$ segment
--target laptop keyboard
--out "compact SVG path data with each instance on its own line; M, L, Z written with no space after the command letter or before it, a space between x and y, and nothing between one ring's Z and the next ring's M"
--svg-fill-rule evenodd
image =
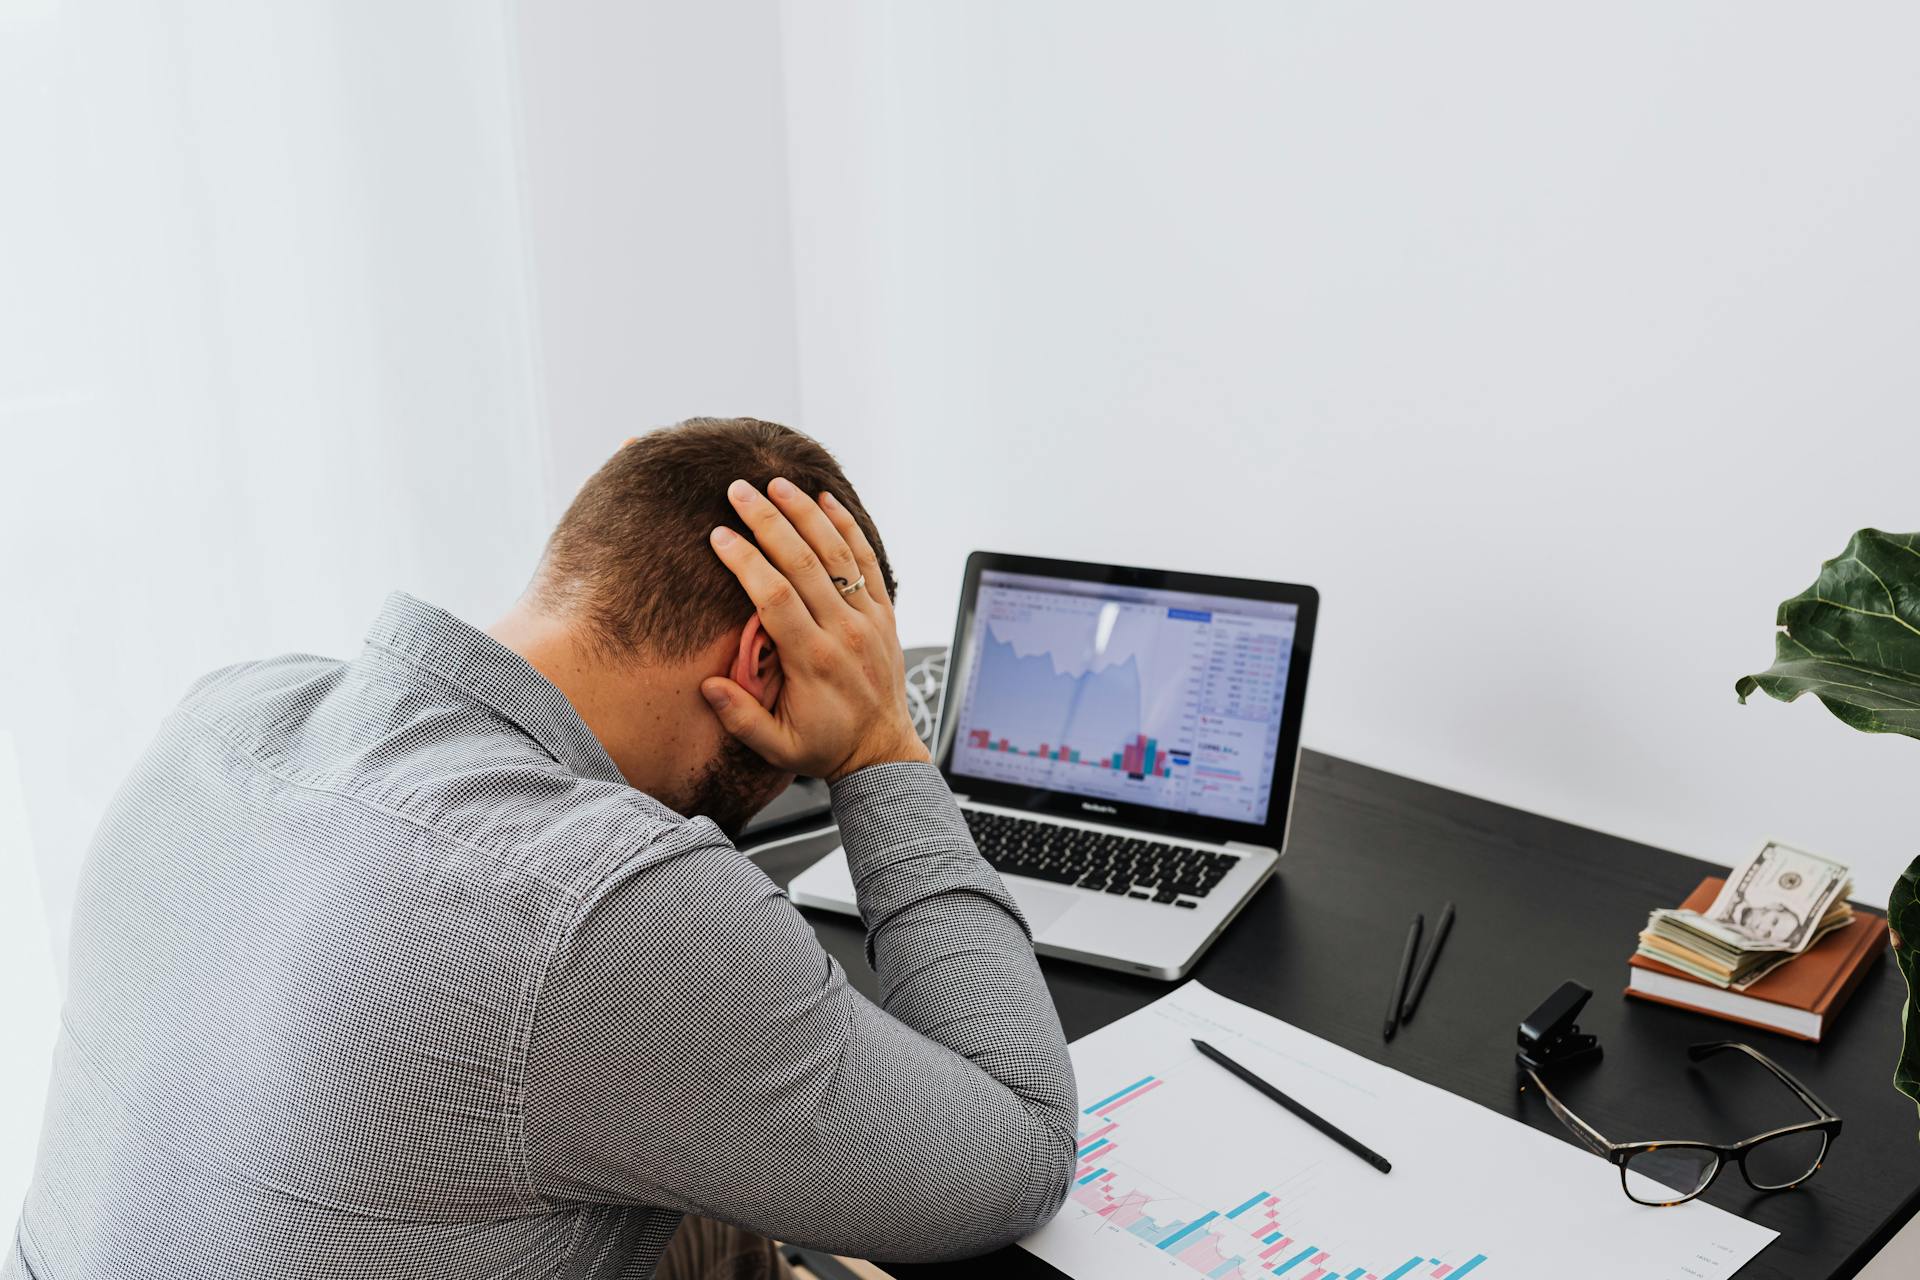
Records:
M1238 859L1234 855L1139 837L1066 826L962 808L962 812L980 852L998 871L1191 909L1217 886Z

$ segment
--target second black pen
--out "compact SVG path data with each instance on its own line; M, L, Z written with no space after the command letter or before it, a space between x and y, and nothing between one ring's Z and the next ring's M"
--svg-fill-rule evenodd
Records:
M1384 1025L1384 1038L1389 1041L1394 1037L1399 1024L1402 1006L1405 1000L1424 924L1424 916L1416 912L1407 935L1405 947Z

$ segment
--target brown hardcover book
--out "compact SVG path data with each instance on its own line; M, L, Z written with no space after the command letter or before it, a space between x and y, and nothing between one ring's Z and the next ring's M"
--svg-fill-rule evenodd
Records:
M1820 940L1803 955L1781 966L1742 992L1716 987L1673 967L1637 954L1632 956L1627 995L1687 1009L1806 1040L1819 1041L1827 1025L1886 947L1888 928L1884 917L1856 907L1853 922ZM1718 894L1725 879L1709 876L1683 903L1682 908L1704 913Z

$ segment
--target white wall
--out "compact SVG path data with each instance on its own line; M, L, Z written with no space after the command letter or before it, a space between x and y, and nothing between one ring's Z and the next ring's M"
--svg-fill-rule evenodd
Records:
M699 4L633 4L615 0L544 0L515 6L529 228L554 505L563 507L583 480L628 436L700 414L792 420L799 412L779 28L774 0L705 0Z
M1577 12L1522 3L1375 6L974 1L909 5L789 3L782 9L803 421L845 452L901 564L906 638L944 640L963 555L979 546L1311 581L1326 597L1305 735L1310 746L1685 852L1729 862L1774 835L1853 861L1871 901L1919 849L1904 799L1920 777L1920 745L1847 731L1814 704L1736 706L1732 680L1770 660L1772 611L1861 525L1920 528L1920 240L1920 82L1910 73L1920 14L1900 5L1813 16L1798 5L1633 3Z
M33 612L8 628L0 726L14 730L56 931L80 847L105 795L184 681L213 663L294 645L345 651L385 586L400 582L479 614L517 587L551 509L626 432L700 411L793 419L839 448L881 517L903 576L906 637L942 640L962 557L979 544L1312 580L1328 600L1306 737L1316 747L1723 861L1771 833L1855 860L1870 898L1915 850L1899 811L1915 748L1846 731L1814 706L1737 708L1730 681L1767 660L1770 614L1858 524L1914 528L1916 204L1920 96L1901 60L1917 18L1902 6L1811 23L1796 6L1632 4L1581 17L1519 5L1369 7L1044 3L416 6L17 2L0 8L0 148L14 197L0 203L0 420L5 537L49 554L10 557L0 591Z
M107 799L188 682L214 666L296 648L351 655L386 591L400 585L471 616L499 609L522 584L544 533L544 456L536 434L515 138L514 86L505 6L463 3L278 5L202 0L157 6L133 0L0 4L0 374L0 732L12 731L55 948L61 953L79 860Z
M0 1087L0 1210L0 1220L12 1220L25 1196L38 1143L42 1106L59 1023L58 991L49 929L34 861L11 734L0 730L0 970L7 978L0 986Z

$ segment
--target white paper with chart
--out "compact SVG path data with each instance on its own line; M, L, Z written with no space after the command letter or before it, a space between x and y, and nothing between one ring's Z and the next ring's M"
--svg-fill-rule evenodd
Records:
M1574 1146L1190 983L1149 1006L1072 1045L1081 1096L1081 1156L1066 1205L1052 1222L1021 1244L1078 1280L1455 1280L1552 1275L1559 1280L1726 1280L1778 1234L1701 1202L1666 1209L1636 1206L1624 1196L1616 1167ZM1392 1161L1393 1172L1384 1175L1193 1050L1191 1039L1204 1039Z

